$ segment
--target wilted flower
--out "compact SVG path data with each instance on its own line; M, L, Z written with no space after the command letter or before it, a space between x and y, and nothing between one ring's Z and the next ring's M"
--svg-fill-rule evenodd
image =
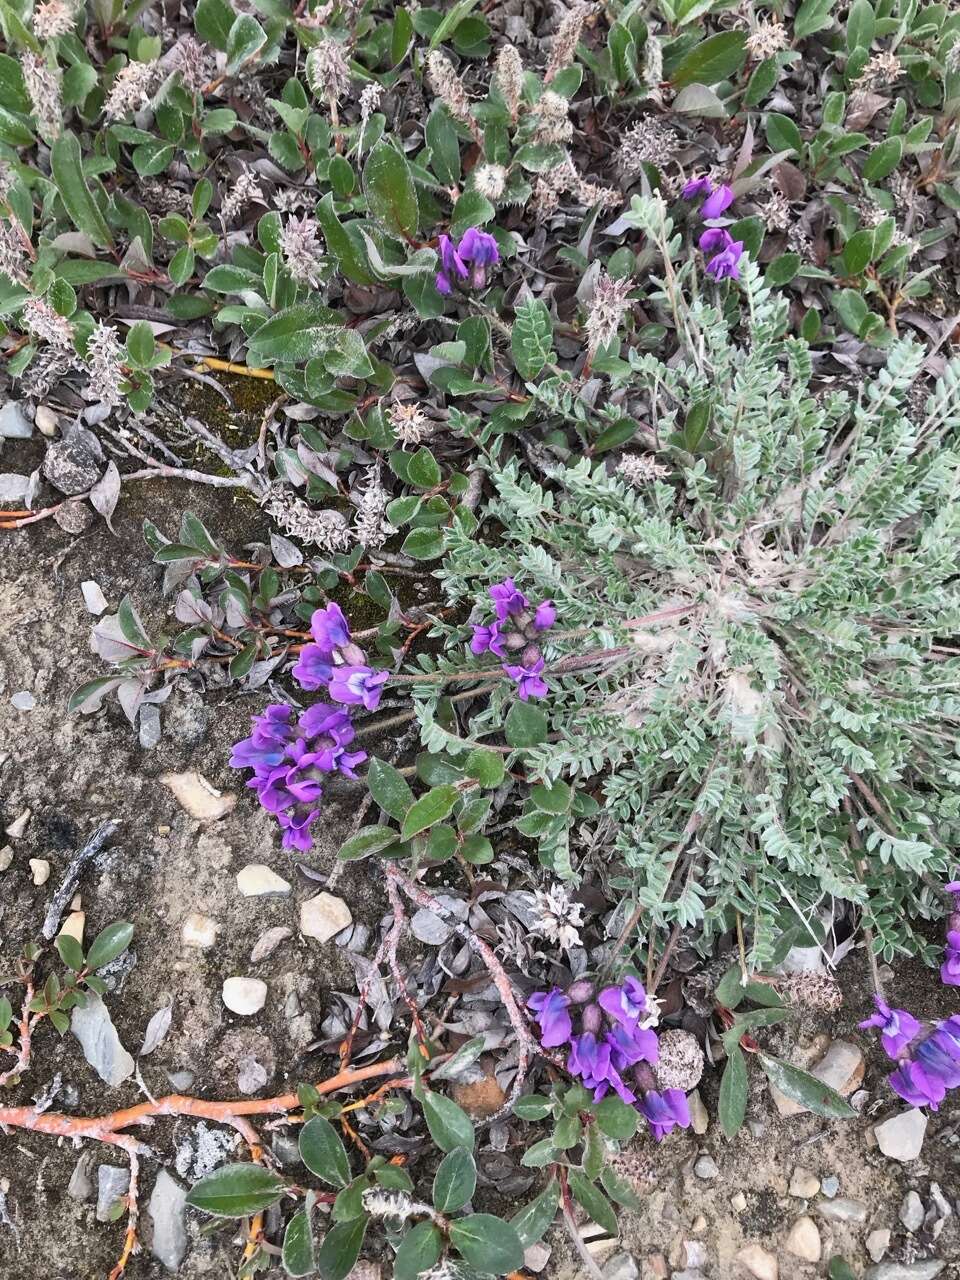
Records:
M43 40L52 39L69 33L76 23L77 15L74 7L61 0L48 0L36 7L33 14L33 28L36 35Z
M581 942L580 928L583 924L583 904L572 901L565 887L557 882L546 891L536 890L535 894L537 918L533 930L567 951Z
M338 41L329 37L320 41L307 55L305 65L305 72L308 85L316 97L328 102L339 102L349 85L351 78L351 72L344 51L344 46Z
M621 172L628 176L639 174L645 164L653 164L660 168L677 153L680 146L679 136L674 130L664 125L655 116L647 116L627 130L620 141L617 156Z
M323 248L318 238L319 226L315 219L306 216L300 217L290 216L280 233L280 246L286 266L295 280L317 287L323 260Z
M406 446L415 446L433 433L434 426L426 416L420 405L415 402L404 402L396 401L387 410L387 418L396 435L398 442Z
M257 174L244 165L221 200L220 215L225 226L230 224L251 202L266 203L266 198L260 186Z
M544 83L549 84L560 71L572 63L583 26L593 7L589 4L577 4L562 20L553 39L550 56L544 75Z
M26 284L28 279L24 266L25 247L21 237L10 223L0 219L0 273L15 283Z
M529 997L527 1004L534 1012L541 1031L541 1043L546 1047L556 1047L566 1042L571 1035L572 1023L568 1011L569 999L557 986L550 991L535 993Z
M21 52L20 63L25 85L39 132L46 142L53 142L61 133L63 116L60 77L41 56L28 49Z
M148 105L153 87L156 81L159 70L158 63L128 62L117 74L107 96L104 106L104 116L109 121L117 120Z
M662 479L670 475L670 468L657 462L652 454L644 455L625 453L617 463L616 471L630 484L636 488L640 488L654 480Z
M604 272L597 279L593 297L588 306L585 326L588 337L588 351L591 358L602 348L606 347L616 336L621 322L632 305L628 295L635 285L631 278L615 278Z
M107 406L113 406L123 401L120 387L124 377L122 366L125 352L117 337L116 331L113 327L103 323L97 323L87 342L86 357L89 374L89 381L85 394L88 399L98 401Z
M314 545L328 552L342 551L352 543L347 518L339 511L332 509L316 510L281 482L270 486L262 501L263 508L277 523L284 532L306 543Z
M541 95L533 107L533 113L537 121L534 137L535 141L547 143L560 143L572 137L573 125L569 118L569 104L566 98L547 89Z
M789 46L789 35L783 23L775 18L761 17L757 19L755 27L747 34L746 47L751 58L758 60L766 59Z
M210 76L212 62L204 45L189 33L183 33L162 60L163 65L179 72L182 84L188 92L195 95L200 93Z
M21 315L26 328L37 337L56 347L66 350L73 348L73 330L69 320L59 314L42 298L32 297L25 302Z
M475 122L471 114L470 101L458 73L448 58L440 50L434 50L427 56L428 79L433 90L455 118L475 128Z
M506 44L502 46L498 55L493 74L493 81L504 100L513 122L517 119L523 88L523 65L519 54L514 46Z

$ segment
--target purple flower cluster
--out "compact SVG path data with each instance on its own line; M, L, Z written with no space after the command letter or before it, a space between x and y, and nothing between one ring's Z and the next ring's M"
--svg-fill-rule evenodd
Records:
M319 702L303 712L294 724L292 707L282 704L269 705L261 715L252 717L252 736L235 744L230 761L232 768L252 768L254 772L247 785L256 790L260 802L267 811L275 815L283 832L283 847L307 851L311 846L310 826L319 815L323 783L328 774L339 773L355 779L355 767L367 758L365 751L347 751L356 734L347 711Z
M651 1065L657 1063L659 1050L657 1037L652 1028L657 1012L638 979L628 975L620 985L603 989L596 998L594 984L579 980L565 993L558 988L534 994L527 1001L540 1027L541 1042L546 1049L570 1044L567 1068L592 1094L597 1103L612 1089L627 1104L636 1105L647 1120L657 1142L675 1127L688 1127L691 1122L686 1096L681 1089L657 1090ZM580 1005L580 1032L574 1035L571 1007ZM629 1072L630 1084L623 1077Z
M502 670L517 683L519 696L522 701L546 696L548 689L542 677L545 663L537 641L540 635L556 622L557 612L552 601L545 601L534 607L523 593L518 590L513 579L509 578L489 589L494 605L496 618L489 624L475 626L471 644L471 652L478 656L489 651L502 660Z
M441 268L436 277L436 287L443 296L451 294L455 280L469 280L470 287L477 289L485 287L488 269L499 261L499 252L496 240L492 235L471 226L465 233L457 246L447 234L439 236L439 248Z
M892 1008L880 997L875 996L876 1013L860 1024L861 1028L879 1028L883 1049L898 1065L888 1081L898 1095L914 1107L929 1106L936 1111L949 1090L960 1087L960 1014L933 1024L924 1024L907 1010ZM944 959L940 972L943 984L960 987L960 881L953 881L944 887L953 897L953 910L948 920Z
M744 252L743 241L735 241L722 226L710 225L700 238L699 247L707 258L706 272L716 279L739 278L739 264ZM700 211L704 219L710 223L721 217L734 201L734 191L724 183L715 188L709 178L704 176L687 181L682 191L683 198L689 200L705 197Z
M276 816L283 833L282 846L307 851L311 846L310 826L319 815L323 784L327 775L338 773L355 779L355 767L367 758L365 751L347 751L356 734L347 707L363 705L367 710L377 709L389 672L371 669L362 650L352 642L349 625L338 605L331 603L314 612L311 619L312 643L305 645L291 673L302 688L312 692L323 688L336 707L320 702L306 709L295 723L293 708L283 704L272 704L252 720L252 736L235 744L230 761L231 767L252 769L254 773L247 785L255 789L262 806Z

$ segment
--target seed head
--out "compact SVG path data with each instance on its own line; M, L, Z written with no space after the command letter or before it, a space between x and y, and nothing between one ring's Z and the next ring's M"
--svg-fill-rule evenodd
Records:
M172 69L179 71L182 84L187 91L193 94L199 93L210 78L212 68L211 61L205 47L190 34L183 34L163 61Z
M760 17L746 38L746 47L751 58L761 60L771 56L789 46L789 35L783 23L775 18Z
M97 323L88 341L86 355L89 379L85 394L87 398L111 407L122 401L120 386L123 380L123 348L118 340L115 328L103 323Z
M664 125L653 116L647 116L628 130L620 141L618 160L621 171L625 176L631 177L641 173L643 164L655 164L660 170L680 149L680 138L674 130Z
M325 38L307 55L305 67L307 82L316 97L325 101L339 101L349 85L351 78L351 73L340 42L331 38Z
M396 530L386 519L385 512L390 499L390 494L382 485L379 462L371 467L366 478L366 483L357 502L357 514L355 524L356 541L367 548L379 549Z
M58 313L43 298L31 297L25 304L21 314L25 326L33 335L55 347L65 350L73 350L73 331L70 322Z
M104 105L104 116L109 121L116 120L141 109L149 104L152 90L158 76L159 68L157 63L128 62L117 74Z
M263 509L274 519L281 530L305 543L315 545L325 552L343 551L352 544L347 519L337 510L315 510L283 484L275 484L270 487L263 500Z
M622 456L617 464L616 471L625 481L634 487L640 489L653 481L666 478L670 473L670 468L657 462L653 454L644 455L627 453Z
M534 137L537 142L556 143L566 141L572 136L573 126L568 116L569 104L567 99L547 89L541 96L533 108L533 113L537 121Z
M515 122L517 118L523 90L523 65L517 49L512 45L504 45L499 52L493 75L493 81L502 96L511 116L511 120Z
M74 27L77 16L75 9L62 0L49 0L37 6L33 15L33 30L40 39L47 40L68 34Z
M495 164L478 165L473 172L473 183L477 191L491 201L496 201L502 196L505 189L507 173L503 166Z
M593 9L592 4L578 4L564 17L555 34L547 67L544 74L544 83L549 84L559 72L570 65L574 58L578 42L585 22Z
M581 943L580 929L583 924L583 905L571 900L565 887L557 882L546 891L535 890L536 901L534 931L566 951Z
M225 226L229 224L252 202L266 203L266 198L260 186L256 173L244 165L221 202L221 218Z
M317 237L319 229L318 223L312 218L291 216L287 221L280 235L280 247L287 267L294 279L318 287L319 273L322 266L323 249Z
M11 224L0 219L0 274L5 275L10 281L20 284L26 284L28 279L24 267L24 258L25 248L21 237Z
M55 141L60 135L63 115L59 74L53 71L44 59L27 49L21 56L21 69L37 127L45 142Z
M387 418L396 435L398 442L405 446L416 446L424 439L433 434L434 428L417 402L403 402L397 401L387 409Z
M617 334L621 321L632 305L628 296L635 283L630 279L617 279L603 272L597 282L592 300L589 304L585 326L588 337L588 349L591 356L610 343Z
M438 49L429 54L427 61L429 82L433 91L443 102L454 117L462 122L473 125L469 98L458 74L450 60Z

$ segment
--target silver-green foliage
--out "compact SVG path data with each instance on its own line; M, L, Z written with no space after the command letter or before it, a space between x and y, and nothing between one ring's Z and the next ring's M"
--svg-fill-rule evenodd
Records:
M531 598L554 598L561 620L547 661L604 648L610 662L550 677L550 740L523 753L529 778L592 777L602 784L608 818L588 854L629 870L647 921L701 926L707 936L731 927L738 912L752 929L759 963L776 928L811 920L832 897L858 904L884 955L925 949L910 920L937 912L932 885L947 871L960 834L960 763L957 751L960 598L958 594L960 361L949 362L928 398L912 393L925 356L908 340L893 344L885 367L857 390L810 390L811 359L803 343L782 337L785 304L747 263L743 278L746 345L734 345L720 312L703 299L683 309L692 358L667 367L654 356L631 354L626 384L650 397L663 441L688 406L708 401L711 421L701 453L670 446L658 458L674 462L672 474L635 487L607 465L586 459L551 469L542 484L513 464L490 472L496 495L488 512L504 529L501 542L485 546L454 528L441 574L450 599L476 598L488 584L512 574ZM495 726L507 693L498 689L473 733ZM672 278L661 296L674 302L685 279ZM421 704L421 721L436 735L430 705ZM686 608L647 624L647 615Z

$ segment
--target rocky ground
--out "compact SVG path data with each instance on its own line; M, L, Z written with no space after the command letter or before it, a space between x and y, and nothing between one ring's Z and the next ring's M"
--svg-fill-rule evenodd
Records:
M149 626L162 627L166 606L138 531L143 514L171 528L186 504L235 545L264 532L258 511L213 491L159 483L123 494L112 535L101 523L76 539L50 522L4 536L0 573L0 830L0 972L9 972L24 943L39 938L44 913L74 851L109 817L119 824L114 843L83 874L68 926L90 940L106 923L125 918L137 927L129 954L113 968L104 1010L92 1007L62 1039L47 1025L38 1036L29 1073L2 1100L93 1115L176 1089L211 1099L278 1092L330 1073L332 1058L317 1049L332 992L356 993L355 968L386 906L373 864L355 864L325 897L324 877L353 814L349 804L331 806L314 853L297 868L280 848L277 828L253 804L228 766L229 745L245 733L250 703L182 684L163 709L164 735L155 750L141 749L115 702L89 718L65 714L75 685L102 672L88 641L93 622L81 584L96 582L110 611L130 591ZM960 1276L960 1108L947 1106L922 1130L918 1113L903 1114L884 1083L884 1058L855 1025L868 1011L861 955L855 951L840 968L845 1005L780 1045L852 1097L859 1119L835 1124L810 1115L782 1115L758 1071L747 1124L734 1143L724 1139L716 1122L717 1077L709 1072L701 1088L695 1133L674 1135L657 1149L645 1138L627 1158L634 1177L649 1190L642 1212L622 1214L620 1241L592 1237L590 1247L610 1278L802 1280L825 1275L835 1254L847 1259L853 1275L880 1280ZM29 1133L0 1134L0 1274L28 1280L86 1280L106 1276L120 1251L123 1229L110 1207L125 1186L122 1154ZM239 1255L230 1227L210 1234L182 1207L183 1188L234 1151L236 1135L212 1125L181 1120L160 1122L146 1136L157 1155L144 1169L144 1251L129 1264L131 1278L234 1276ZM897 1000L942 1016L954 1010L950 993L907 965L889 979ZM559 1231L530 1253L531 1268L561 1280L579 1271ZM280 1127L269 1134L280 1162L297 1160L291 1137ZM389 1260L372 1258L373 1274L390 1275ZM505 1139L514 1151L525 1126L515 1125Z

